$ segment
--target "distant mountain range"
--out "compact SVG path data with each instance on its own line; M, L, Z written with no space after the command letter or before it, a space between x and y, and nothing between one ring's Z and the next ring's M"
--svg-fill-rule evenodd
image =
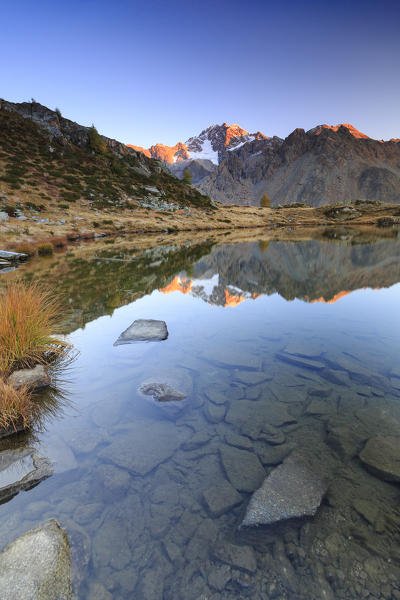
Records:
M316 206L338 202L349 202L356 199L377 200L389 203L400 203L400 139L385 141L372 139L349 124L329 125L320 125L306 132L302 129L295 129L285 140L276 136L268 137L260 132L250 133L239 126L225 124L213 125L185 142L179 142L174 147L157 144L148 149L135 146L130 147L143 152L147 156L163 161L177 177L182 178L186 168L191 172L193 184L213 199L220 202L246 205L259 205L261 197L266 193L274 205L298 202Z

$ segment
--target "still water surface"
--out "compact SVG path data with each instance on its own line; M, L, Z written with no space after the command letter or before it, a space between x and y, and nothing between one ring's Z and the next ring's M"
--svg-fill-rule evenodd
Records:
M357 245L337 241L255 242L219 245L189 243L182 247L170 241L142 252L125 246L63 256L36 271L38 277L55 279L71 305L65 332L79 354L60 383L65 399L58 415L47 420L45 431L1 442L1 450L28 446L54 463L54 474L32 489L6 499L0 507L0 546L49 518L56 518L70 535L76 597L89 600L310 599L400 598L400 530L399 483L384 480L382 472L371 472L358 456L369 439L380 435L398 447L400 420L400 378L399 359L400 243L392 239ZM290 453L301 451L315 473L327 482L328 490L315 516L256 528L239 528L252 493ZM122 331L138 318L165 320L169 333L167 341L113 346ZM144 382L166 383L187 396L181 403L159 403L138 390Z

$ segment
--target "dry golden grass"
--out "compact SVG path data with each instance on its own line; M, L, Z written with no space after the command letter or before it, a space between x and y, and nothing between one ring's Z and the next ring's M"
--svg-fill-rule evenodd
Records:
M65 353L67 344L53 337L56 334L60 332L61 306L51 291L39 287L37 283L26 284L18 281L8 283L4 289L0 290L0 375L5 376L17 367L28 367L38 363L44 363L49 362L49 358Z
M17 252L25 254L30 257L34 256L36 253L36 248L33 244L27 243L21 243L21 244L14 246L13 249L16 253Z
M26 387L19 388L18 391L12 386L0 378L0 430L12 428L12 429L16 430L17 426L21 426L25 429L29 427L31 422L32 412L31 394Z

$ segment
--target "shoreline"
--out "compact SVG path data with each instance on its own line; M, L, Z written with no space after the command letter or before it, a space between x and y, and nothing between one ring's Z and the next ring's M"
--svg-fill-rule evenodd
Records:
M124 210L119 213L104 211L100 215L82 207L76 207L67 214L51 211L40 212L40 218L36 215L24 215L24 218L12 217L0 221L0 244L2 249L11 249L20 244L37 244L48 243L63 246L77 241L88 240L126 235L162 235L182 233L227 232L239 230L253 230L258 229L269 232L307 228L355 227L384 226L389 228L400 223L400 207L396 205L383 205L375 206L365 203L365 206L342 205L313 208L266 208L230 205L218 205L217 210L212 212L196 209L184 209L169 213L145 209L136 209L133 214ZM100 220L100 216L108 218Z

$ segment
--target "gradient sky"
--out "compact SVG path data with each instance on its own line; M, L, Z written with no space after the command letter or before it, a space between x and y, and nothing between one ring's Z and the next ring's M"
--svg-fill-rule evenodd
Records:
M310 128L321 123L349 122L370 136L379 139L400 138L400 1L305 0L274 2L258 0L113 0L52 0L2 0L0 47L0 96L10 101L26 101L32 98L52 108L59 107L65 116L87 126L94 123L101 133L128 143L146 146L159 142L170 144L185 140L213 123L238 123L247 130L285 137L296 127Z

